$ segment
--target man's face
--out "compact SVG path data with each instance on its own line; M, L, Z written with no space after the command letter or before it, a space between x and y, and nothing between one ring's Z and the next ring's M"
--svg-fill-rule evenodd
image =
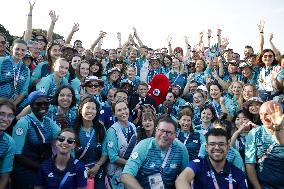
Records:
M40 35L38 37L37 35L35 39L39 44L40 51L42 51L44 48L46 44L44 40L44 37Z
M136 50L132 50L130 53L129 58L129 60L134 62L135 60L136 62L137 54Z
M118 92L117 94L116 92L115 101L122 100L127 104L128 104L128 97L126 93L122 92Z
M138 88L137 93L138 91L139 96L145 98L143 97L147 97L146 96L148 92L148 91L147 87L143 85L139 85Z
M253 54L253 49L251 48L246 48L245 47L244 52L245 57L249 57L248 56Z
M153 56L154 52L151 50L149 50L147 55L146 58L147 60L151 60L149 59Z
M208 153L208 155L211 160L212 161L217 162L221 162L226 159L227 154L229 147L228 143L225 136L209 136L208 139L208 141L206 145L206 149Z
M173 124L171 123L164 122L160 122L157 127L155 136L157 145L160 149L165 150L169 148L176 136L175 128Z
M33 42L31 46L30 44L28 47L28 51L29 50L33 58L38 58L40 54L40 52L39 43L37 42Z
M189 89L192 94L195 93L195 92L198 87L197 83L190 83L189 85Z
M5 51L7 43L4 37L0 35L0 56L4 56L5 55Z
M116 51L112 49L112 50L109 51L109 59L112 60L116 60L117 56Z
M74 47L75 49L83 47L82 46L82 42L81 41L77 41L74 45Z

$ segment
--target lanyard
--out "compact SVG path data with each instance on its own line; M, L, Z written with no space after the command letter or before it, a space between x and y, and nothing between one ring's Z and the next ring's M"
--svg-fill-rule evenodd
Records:
M213 181L213 182L215 189L220 189L220 187L219 186L213 170L211 168L210 173L210 175ZM233 189L233 185L232 180L233 182L232 176L231 169L228 177L229 181L229 189Z
M94 133L94 130L92 130L89 140L86 146L85 147L84 151L82 153L78 159L79 159L83 158L89 147L92 139L94 135L95 131Z
M171 146L168 150L164 160L161 167L163 168L161 169L164 169L168 160L169 156L171 152Z
M16 91L16 89L18 82L20 74L20 72L22 67L20 64L20 66L17 70L17 65L15 65L14 72L14 91Z
M132 135L132 131L131 126L128 122L128 126L127 129L123 127L121 128L124 136L125 136L125 137L127 141L127 143L128 143Z
M46 140L43 134L38 126L38 125L34 119L29 115L28 116L30 120L36 127L38 131L38 132L40 135L43 141L44 144L46 142ZM40 126L43 128L43 125Z
M59 185L59 189L61 189L64 184L69 176L70 175L70 171L68 171L64 176ZM74 165L76 165L79 160L75 159L77 160L74 160Z

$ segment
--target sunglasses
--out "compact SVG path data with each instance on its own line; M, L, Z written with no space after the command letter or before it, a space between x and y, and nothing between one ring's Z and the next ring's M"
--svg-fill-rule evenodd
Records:
M97 84L89 84L85 86L91 88L93 88L91 87L97 88L101 86Z
M60 142L62 143L63 142L66 140L68 144L73 145L71 144L75 143L76 140L72 138L67 138L67 139L63 136L59 135L56 139Z
M263 58L267 58L268 57L269 58L273 58L273 55L263 55Z

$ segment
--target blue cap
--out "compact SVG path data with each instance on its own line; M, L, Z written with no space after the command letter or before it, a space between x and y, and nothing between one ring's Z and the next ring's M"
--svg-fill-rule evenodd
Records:
M41 91L35 91L31 93L30 93L27 100L28 104L30 105L36 100L41 97L44 97L48 98L48 96L44 93Z

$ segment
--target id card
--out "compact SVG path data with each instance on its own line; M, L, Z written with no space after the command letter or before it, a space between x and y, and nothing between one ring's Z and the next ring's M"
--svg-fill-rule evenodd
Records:
M148 177L151 189L163 189L165 188L163 182L162 178L160 173L157 173Z

